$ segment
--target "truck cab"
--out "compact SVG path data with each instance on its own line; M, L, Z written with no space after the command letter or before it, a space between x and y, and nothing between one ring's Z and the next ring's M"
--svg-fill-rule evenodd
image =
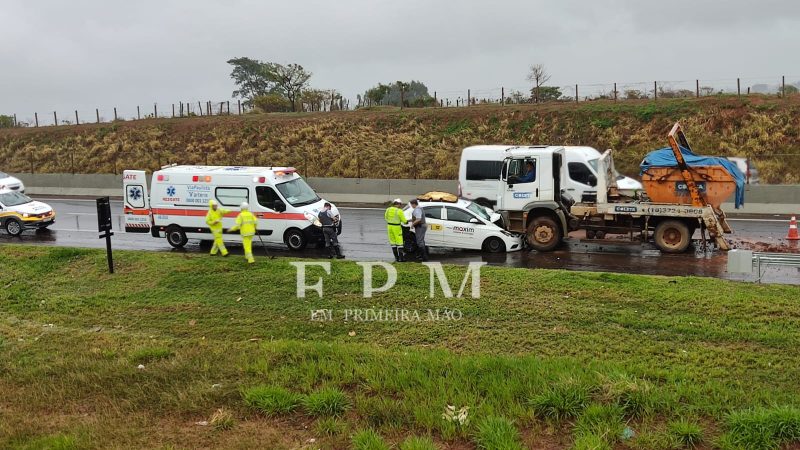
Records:
M571 199L562 195L563 166L565 158L565 148L558 146L546 147L520 147L510 148L505 152L497 195L498 212L503 216L505 226L509 231L524 234L529 245L534 249L540 251L550 251L560 244L569 231L569 226Z

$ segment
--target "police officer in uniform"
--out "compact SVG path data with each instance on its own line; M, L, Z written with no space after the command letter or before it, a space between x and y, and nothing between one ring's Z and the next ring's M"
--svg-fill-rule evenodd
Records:
M427 227L424 213L421 207L419 207L418 199L412 199L410 202L411 207L413 208L411 225L414 227L415 239L418 250L418 260L423 261L428 261L428 251L425 242L426 227Z
M337 229L337 225L339 221L339 215L334 215L331 209L331 204L326 202L323 208L318 214L318 218L321 224L324 239L326 247L329 249L329 258L345 259L345 256L341 252L338 242Z

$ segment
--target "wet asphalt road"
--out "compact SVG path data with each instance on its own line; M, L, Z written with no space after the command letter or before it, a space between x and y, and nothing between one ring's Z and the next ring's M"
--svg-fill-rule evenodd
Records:
M726 255L720 252L708 254L698 251L680 255L664 255L649 244L632 243L621 239L598 241L582 240L576 232L563 248L550 253L539 253L525 250L506 254L489 254L473 251L446 249L432 249L432 259L453 264L466 264L472 261L482 261L498 266L560 269L666 275L691 275L735 279L744 279L740 276L726 273ZM56 222L49 232L37 234L29 230L16 239L0 231L0 244L6 243L103 248L105 241L98 238L95 200L36 198L53 206L57 214ZM386 241L385 227L381 209L342 207L341 212L345 229L339 239L349 260L389 261L393 259ZM114 228L113 247L117 249L202 252L207 250L201 248L198 241L192 241L182 250L173 250L165 240L153 238L148 234L130 234L123 232L122 201L112 201L113 224ZM787 222L784 218L756 217L728 219L736 232L730 238L774 244L782 242L787 233ZM800 284L800 268L768 268L762 281ZM279 256L323 257L327 254L324 250L310 247L301 253L293 253L280 246L269 246L269 253ZM241 247L231 245L233 254L241 253Z

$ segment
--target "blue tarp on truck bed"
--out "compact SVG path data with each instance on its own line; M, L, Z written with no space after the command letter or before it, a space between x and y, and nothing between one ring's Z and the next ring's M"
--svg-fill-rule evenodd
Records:
M684 147L680 147L682 155L688 166L722 166L734 179L736 183L735 206L738 210L744 203L745 176L738 168L736 164L723 157L714 157L697 155ZM650 167L677 167L677 161L671 148L667 147L661 149L655 150L647 154L640 165L640 175L644 174Z

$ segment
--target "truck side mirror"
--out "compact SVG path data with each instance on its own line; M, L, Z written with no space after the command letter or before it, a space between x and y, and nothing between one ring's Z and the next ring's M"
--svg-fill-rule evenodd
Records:
M281 213L286 211L286 206L284 202L280 200L275 200L274 202L273 209L277 212Z

